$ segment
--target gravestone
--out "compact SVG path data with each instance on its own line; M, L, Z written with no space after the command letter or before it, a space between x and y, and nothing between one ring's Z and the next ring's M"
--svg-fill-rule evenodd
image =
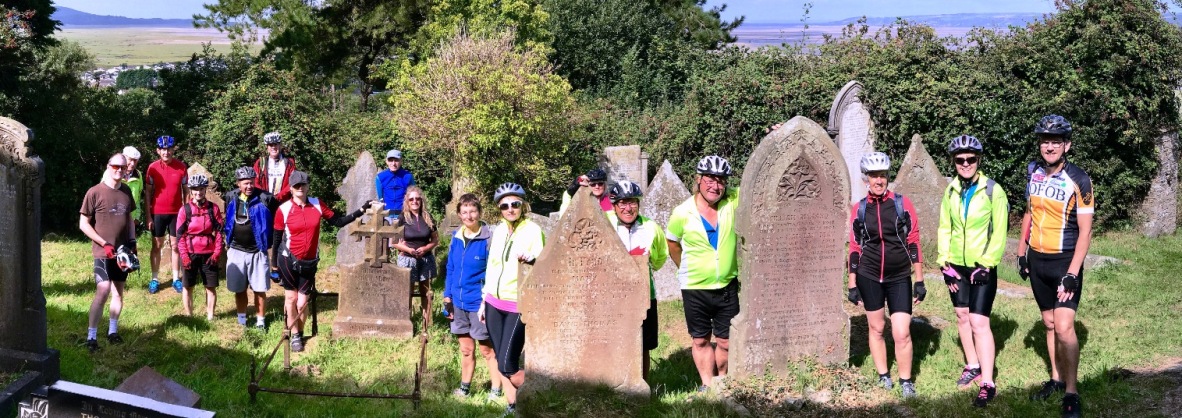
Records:
M643 152L638 144L637 145L623 146L606 147L600 158L599 164L608 174L608 183L615 183L621 180L628 180L638 184L645 192L648 184L648 154Z
M1155 144L1156 155L1159 165L1158 171L1150 183L1150 189L1142 205L1142 213L1141 231L1145 236L1154 237L1173 234L1177 228L1178 212L1178 196L1177 192L1179 167L1177 143L1179 135L1175 132L1170 132L1159 137Z
M549 236L557 220L548 216L543 216L536 213L531 212L527 214L527 218L532 221L538 224L542 230L545 236Z
M642 377L642 349L641 326L649 306L649 289L647 265L632 258L589 191L583 188L575 196L572 205L560 220L528 275L520 283L520 306L523 322L528 324L525 343L527 379L521 395L525 397L536 391L563 385L603 385L633 395L649 397L649 387Z
M372 156L368 151L364 151L357 158L354 166L350 168L340 186L336 190L338 194L346 203L346 208L360 208L365 202L377 199L375 180L378 169ZM336 266L358 263L363 260L363 245L359 240L352 238L346 228L338 230L337 241ZM369 222L368 215L363 215L363 221Z
M641 214L657 222L662 228L666 227L670 215L673 209L690 198L691 194L674 171L670 162L666 160L661 166L641 201ZM659 271L652 272L657 299L661 301L681 299L681 287L677 277L677 266L671 262L667 262Z
M821 126L803 116L797 116L766 136L752 153L742 179L736 230L740 238L740 314L732 321L730 345L730 371L740 377L757 376L769 371L784 376L788 362L803 357L814 357L822 363L844 363L848 358L849 319L842 306L846 280L845 267L846 254L843 236L849 215L848 190L844 160Z
M384 225L383 219L388 213L381 204L376 204L367 211L370 222L356 221L348 227L358 240L365 239L365 257L362 262L341 266L341 285L338 312L333 325L333 335L345 337L374 337L405 338L413 335L413 326L410 320L411 309L410 298L410 270L386 262L388 248L384 240L388 238L396 239L400 229L392 225Z
M0 374L11 374L15 377L0 395L0 411L6 411L35 388L54 382L59 378L59 353L47 345L47 314L41 279L41 187L45 178L43 161L28 148L34 134L27 127L12 119L0 117L0 213L0 269Z
M214 412L164 402L137 395L65 381L58 381L41 392L35 393L27 401L20 403L20 418L69 417L121 418L140 417L166 417L211 418L215 416Z
M199 394L164 376L147 366L143 366L135 373L127 378L114 391L140 396L169 404L190 407L198 407L201 399Z
M938 256L937 242L940 206L948 183L947 178L942 175L923 143L922 137L916 133L913 137L907 154L900 165L892 190L905 196L913 203L919 223L921 250L925 260L934 263Z
M860 160L864 154L875 151L875 135L874 128L869 111L860 99L860 93L863 87L858 81L850 81L841 89L836 97L830 110L827 131L837 145L847 168L848 177L850 185L850 202L856 202L867 195L867 188L861 179Z

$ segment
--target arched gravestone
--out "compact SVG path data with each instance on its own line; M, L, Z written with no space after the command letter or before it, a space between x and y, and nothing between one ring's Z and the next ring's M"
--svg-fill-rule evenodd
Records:
M744 171L736 230L740 238L740 313L732 323L730 339L730 371L740 377L757 376L769 371L784 373L788 362L803 357L814 357L825 363L841 363L848 359L849 318L842 308L846 256L844 234L850 208L846 167L838 151L821 126L803 116L797 116L766 136L754 151Z
M640 213L658 223L662 228L666 227L670 215L673 209L690 198L691 194L674 171L672 166L666 159L661 166L641 201ZM674 263L668 262L660 269L653 273L657 299L661 301L681 299L681 293L680 284L677 278L677 268Z
M523 398L537 391L564 385L603 385L629 394L648 397L651 391L642 376L642 341L641 326L649 306L649 284L647 259L639 261L631 256L587 188L581 188L576 194L570 208L554 227L553 234L547 237L545 247L526 277L519 282L520 292L519 305L526 328L525 356L528 378L520 393Z
M840 90L831 107L828 121L827 132L833 139L839 149L847 168L848 178L850 185L850 202L856 202L867 195L866 185L861 180L859 163L863 154L875 151L875 135L873 123L868 110L860 99L860 93L863 87L858 81L850 81Z
M378 170L373 156L367 151L363 151L358 157L354 165L348 172L341 184L337 188L337 193L346 203L346 208L360 208L365 202L377 199L375 180ZM364 244L349 234L348 228L342 228L338 231L337 240L336 265L340 266L362 262L364 258ZM368 214L363 216L363 224L371 221ZM441 230L439 235L444 236L450 232Z
M934 263L937 258L937 250L939 215L942 198L948 183L947 179L941 174L935 162L924 146L922 137L916 133L912 139L909 149L900 166L894 182L893 190L909 198L914 205L919 225L921 248L924 259Z
M599 165L607 171L609 176L609 182L614 183L623 180L629 180L640 186L643 191L647 191L648 183L648 154L643 152L639 145L606 147L599 157Z

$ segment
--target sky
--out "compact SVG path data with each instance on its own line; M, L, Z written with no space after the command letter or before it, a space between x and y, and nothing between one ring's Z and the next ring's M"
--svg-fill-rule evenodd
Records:
M97 15L109 15L136 18L172 18L189 19L195 14L201 14L205 12L203 4L217 2L213 0L54 0L54 5L66 7Z

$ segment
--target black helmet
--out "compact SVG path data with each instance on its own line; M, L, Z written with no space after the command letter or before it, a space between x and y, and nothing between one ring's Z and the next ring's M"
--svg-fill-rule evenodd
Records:
M1072 132L1071 123L1061 116L1052 114L1043 117L1036 125L1034 131L1035 134L1059 135L1069 140Z
M609 196L612 203L615 203L621 200L632 198L639 198L643 196L643 192L637 184L627 180L623 180L615 184L610 189Z
M238 168L235 173L236 173L236 180L239 181L247 179L255 179L257 176L257 174L253 168L249 166L244 166Z
M209 183L208 179L205 175L201 174L194 174L188 179L187 187L191 189L196 188L203 188L208 187Z
M698 174L704 174L729 177L733 171L728 161L724 158L715 155L711 155L701 159L697 165L696 170Z
M949 143L947 151L949 155L953 155L961 153L968 152L980 154L983 153L983 147L980 141L976 137L969 135L961 135L954 138Z
M513 183L504 183L497 188L494 194L493 202L496 203L500 201L503 197L512 195L517 196L524 200L525 198L525 191L520 185Z
M601 182L606 181L607 177L606 171L600 168L595 168L590 170L585 174L590 182Z

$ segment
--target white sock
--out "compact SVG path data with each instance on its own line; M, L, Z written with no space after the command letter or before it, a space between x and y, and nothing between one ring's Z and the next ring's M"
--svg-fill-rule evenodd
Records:
M982 386L996 386L994 382L990 379L991 380L983 380L982 382Z
M115 319L110 319L109 322L109 330L108 334L113 334L117 332L118 325L117 321L119 320Z
M242 325L246 325L246 314L244 313L238 313L237 315L238 323Z
M265 317L263 316L256 316L256 324L259 325L264 325L265 323Z
M97 328L88 328L88 332L87 337L88 340L95 340L97 337Z
M980 367L981 366L977 363L973 363L975 364L968 364L967 363L966 368L971 369L979 369Z
M159 281L158 278L158 273L153 273L151 279L155 281Z

